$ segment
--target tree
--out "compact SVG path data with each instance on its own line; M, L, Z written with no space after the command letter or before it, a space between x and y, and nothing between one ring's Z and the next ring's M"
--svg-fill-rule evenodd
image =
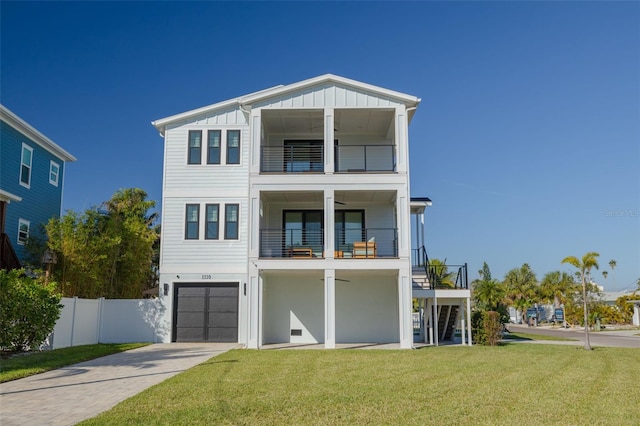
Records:
M602 274L605 280L607 279L608 273L607 271L602 271Z
M611 269L613 276L613 285L615 289L615 275L614 270L617 265L617 264L616 260L612 259L609 261L609 265Z
M528 264L524 263L520 268L515 268L507 272L503 281L506 291L506 300L512 305L521 313L523 322L526 322L526 309L536 303L538 296L538 282L535 274Z
M498 281L492 278L489 268L486 262L484 262L483 267L479 272L481 276L480 279L474 280L472 283L473 294L475 305L478 309L488 311L497 311L504 300L505 294L504 286Z
M589 338L587 295L587 281L591 283L591 268L599 269L597 259L600 255L596 252L588 252L580 259L574 256L570 256L563 259L561 263L567 263L575 267L579 271L582 285L583 300L584 318L585 340L585 350L591 350Z
M455 287L455 273L448 271L448 267L446 264L446 259L442 261L438 259L430 259L429 262L429 280L432 288L451 288Z
M560 308L561 305L565 304L570 296L578 290L573 275L564 272L556 271L545 274L540 285L540 291L543 301L553 302L555 308Z
M157 271L157 245L159 238L159 229L154 223L157 215L147 212L156 205L154 201L145 200L147 195L143 190L134 188L118 190L109 201L104 202L100 208L91 208L80 214L69 210L62 218L50 220L46 227L48 248L56 254L57 260L52 272L54 279L60 283L60 288L64 295L91 298L103 297L112 298L140 298L143 290L151 287L155 284Z

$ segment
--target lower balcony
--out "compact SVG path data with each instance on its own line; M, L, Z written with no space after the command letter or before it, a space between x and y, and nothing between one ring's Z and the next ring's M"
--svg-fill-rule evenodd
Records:
M360 229L336 229L335 235L334 258L345 259L398 258L397 228L370 228ZM259 257L264 258L322 258L326 257L324 245L324 229L261 229L260 234L260 248Z

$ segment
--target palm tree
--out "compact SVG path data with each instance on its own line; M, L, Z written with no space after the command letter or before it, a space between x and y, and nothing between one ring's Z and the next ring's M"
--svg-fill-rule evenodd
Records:
M616 260L612 259L609 261L609 265L612 271L613 275L613 285L615 288L615 275L614 270L617 265L617 264Z
M602 274L605 280L607 279L608 273L607 271L602 271Z
M579 270L582 284L583 295L583 299L585 338L585 350L591 350L589 338L588 323L587 298L587 289L586 291L587 280L591 281L590 273L592 268L599 269L597 258L600 255L596 252L588 252L580 259L574 256L570 256L563 259L561 263L567 263L573 266ZM615 267L615 261L613 261Z
M503 283L506 290L506 298L515 308L521 312L522 318L526 323L526 309L535 303L538 295L538 283L535 274L529 265L526 263L519 268L515 268L506 273Z
M473 281L472 285L474 302L476 307L481 310L492 311L497 311L505 296L504 286L498 281L492 278L489 267L485 261L481 270L479 270L480 278Z
M438 259L429 259L429 277L431 288L451 288L455 287L455 272L449 272L446 263L446 259L442 261Z
M565 272L555 271L545 274L541 283L541 293L544 301L553 301L554 308L560 308L561 305L566 303L568 295L576 291L576 285L575 280L572 275Z

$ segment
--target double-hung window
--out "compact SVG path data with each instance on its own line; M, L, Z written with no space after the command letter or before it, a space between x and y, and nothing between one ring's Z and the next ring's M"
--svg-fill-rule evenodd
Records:
M207 164L220 164L220 152L221 134L221 130L208 130L207 157Z
M30 188L31 176L33 156L33 148L23 143L22 146L21 169L20 170L20 184L25 187Z
M239 223L239 204L227 204L225 207L225 239L238 239Z
M227 164L240 164L240 130L227 130Z
M189 133L188 161L188 164L201 164L202 138L202 130L190 130Z
M206 204L206 224L205 239L219 239L219 204Z
M199 239L199 212L200 204L187 204L186 207L185 230L185 239L190 240L195 240Z
M49 183L57 187L58 186L60 170L60 165L54 161L50 161Z
M19 245L23 245L27 242L29 235L30 225L30 221L20 218L18 224L18 235L17 242Z

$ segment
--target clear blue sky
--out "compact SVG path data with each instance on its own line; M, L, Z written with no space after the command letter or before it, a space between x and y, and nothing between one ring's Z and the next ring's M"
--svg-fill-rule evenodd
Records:
M594 251L601 253L601 270L607 269L610 258L619 264L605 282L598 270L595 276L608 289L634 288L640 273L640 2L490 2L214 3L204 2L22 3L0 2L1 24L0 101L79 159L67 168L63 208L81 211L108 199L118 188L139 187L147 191L151 200L161 201L163 143L150 121L279 84L287 84L329 72L423 98L410 128L412 196L431 196L434 205L427 213L427 240L430 257L447 258L450 263L468 262L472 279L485 260L500 280L508 270L528 261L540 279L547 271L571 269L560 263L563 257Z

